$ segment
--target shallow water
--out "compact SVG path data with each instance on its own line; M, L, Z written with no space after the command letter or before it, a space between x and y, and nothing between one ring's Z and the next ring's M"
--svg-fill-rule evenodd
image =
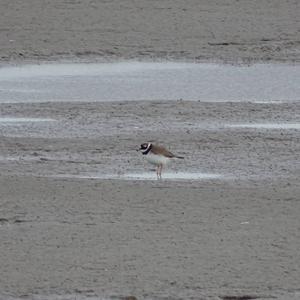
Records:
M92 295L73 294L57 295L40 295L36 294L38 295L33 295L27 296L27 295L19 297L15 297L7 295L0 295L0 300L22 300L26 299L37 300L121 300L125 298L123 297L114 297L116 296L110 297L104 297Z
M44 122L51 122L55 121L54 119L46 118L34 118L16 117L0 117L0 123L23 123Z
M267 124L261 123L252 123L250 124L234 124L226 125L226 127L235 128L240 128L259 129L287 129L285 130L291 129L295 129L299 130L300 128L300 123L265 123Z
M298 101L300 93L300 67L296 65L270 64L258 64L250 66L240 66L209 64L179 63L156 63L123 62L119 63L85 64L81 63L73 64L54 64L28 65L17 67L0 67L0 103L23 102L70 101L112 101L135 100L176 100L181 99L185 100L216 101L248 101L262 103L278 103L288 101Z
M158 180L155 172L149 173L136 173L114 174L75 174L77 175L69 174L60 174L53 176L56 177L69 178L92 179L101 179L124 180ZM222 179L223 177L221 174L217 174L189 172L167 172L162 174L162 180L201 180L218 179Z

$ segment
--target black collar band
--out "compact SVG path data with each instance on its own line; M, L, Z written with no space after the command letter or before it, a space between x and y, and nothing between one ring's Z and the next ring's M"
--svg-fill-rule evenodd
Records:
M150 151L152 147L152 143L147 150L141 153L144 155L147 155Z

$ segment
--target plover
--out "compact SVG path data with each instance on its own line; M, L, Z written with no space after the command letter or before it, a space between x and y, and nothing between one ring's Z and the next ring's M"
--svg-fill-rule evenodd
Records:
M175 158L182 159L185 157L175 155L162 146L155 145L149 142L147 143L143 143L138 150L142 151L142 154L146 156L145 157L148 162L157 166L156 172L157 176L157 178L161 178L162 169L170 160Z

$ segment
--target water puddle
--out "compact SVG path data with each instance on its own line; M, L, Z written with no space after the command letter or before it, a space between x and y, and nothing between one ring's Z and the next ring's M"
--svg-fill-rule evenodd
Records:
M0 161L2 162L19 161L20 159L20 157L14 157L4 156L0 156Z
M299 101L300 89L300 65L274 64L257 64L249 66L238 66L201 63L179 63L169 62L159 63L126 61L128 62L87 64L83 63L27 65L16 67L0 67L0 103L27 102L96 101L153 100L176 100L180 99L210 102L223 102L230 101L264 103L277 103L291 101Z
M284 101L276 100L267 100L269 101L265 100L266 101L262 100L253 100L255 101L251 101L251 103L260 104L280 104L284 103Z
M4 156L0 155L0 161L3 162L28 162L45 161L49 161L52 159L50 158L37 156L27 156L23 155L17 156Z
M82 175L78 174L74 175L70 174L60 174L52 176L58 178L67 178L90 179L100 179L123 180L157 180L155 171L150 173L136 173L114 174L86 174ZM191 172L167 172L162 174L162 180L175 180L173 181L180 180L201 180L218 179L222 179L224 175L218 174Z
M286 129L286 130L290 129L294 129L299 130L300 128L300 123L258 123L254 123L252 124L234 124L226 125L226 127L235 128L240 128L259 129Z
M42 122L51 122L56 121L55 119L45 118L33 118L15 117L0 117L0 123L24 123L29 122L27 123Z
M199 173L180 172L172 173L167 173L167 172L162 174L162 178L165 180L198 180L213 179L217 179L222 177L223 176L217 174ZM157 179L155 173L131 173L127 174L121 175L120 179L135 180L150 180Z
M27 294L23 295L20 297L16 297L8 295L0 295L0 300L52 300L118 300L127 299L124 297L112 297L96 296L95 293L91 292L90 293L88 289L88 292L86 292L87 295L84 294L84 292L76 294L69 294L61 295L57 294L51 295L41 295Z

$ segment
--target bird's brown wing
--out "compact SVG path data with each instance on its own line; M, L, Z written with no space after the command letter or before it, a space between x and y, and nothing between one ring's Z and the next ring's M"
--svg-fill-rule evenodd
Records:
M163 147L162 146L152 145L151 152L154 154L161 155L171 158L175 157L175 155Z

